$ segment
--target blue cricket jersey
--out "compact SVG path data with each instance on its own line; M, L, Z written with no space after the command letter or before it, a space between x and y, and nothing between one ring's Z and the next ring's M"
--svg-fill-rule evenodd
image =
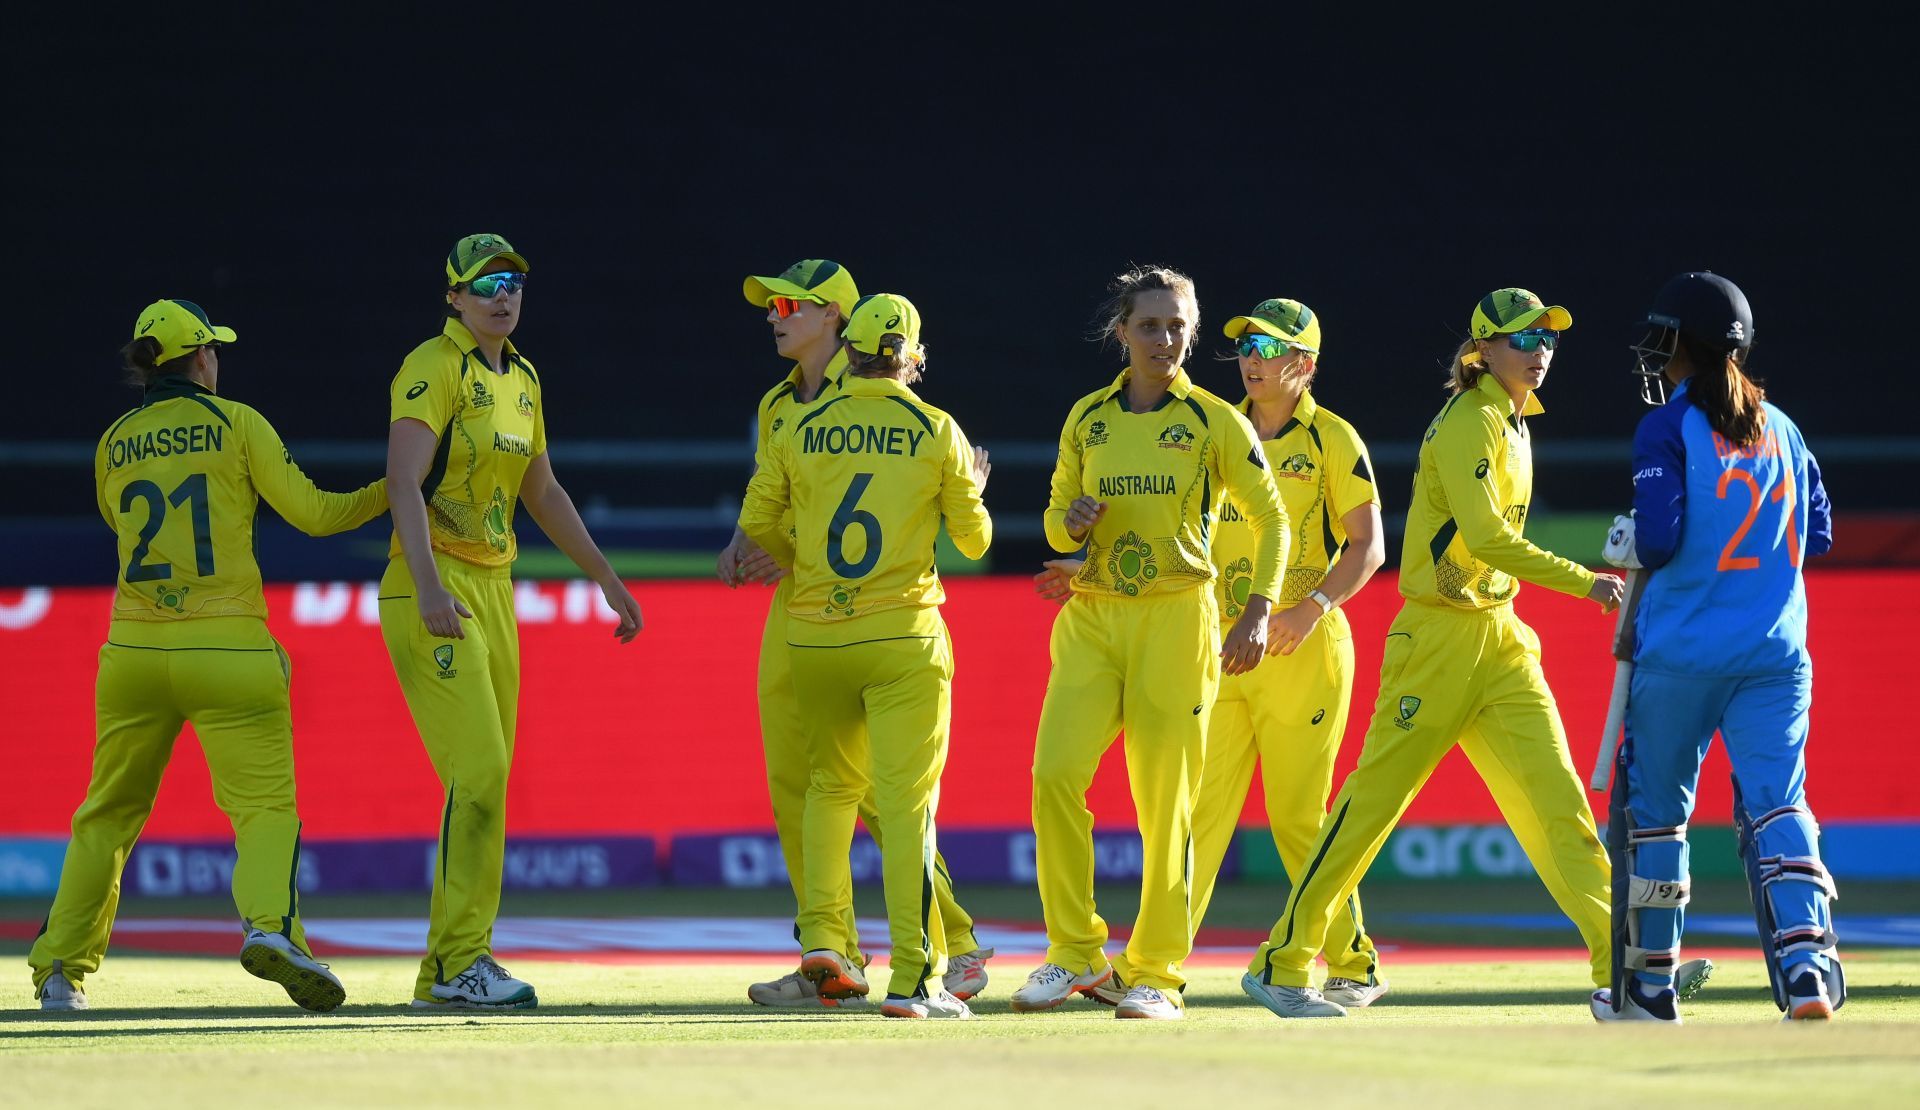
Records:
M1705 413L1691 402L1684 381L1666 404L1641 419L1634 443L1634 499L1637 554L1650 573L1637 613L1635 664L1651 672L1695 676L1731 676L1793 673L1811 667L1806 647L1806 601L1801 567L1805 557L1823 554L1831 547L1831 509L1815 462L1794 423L1772 403L1763 403L1766 420L1759 443L1738 448L1712 430Z

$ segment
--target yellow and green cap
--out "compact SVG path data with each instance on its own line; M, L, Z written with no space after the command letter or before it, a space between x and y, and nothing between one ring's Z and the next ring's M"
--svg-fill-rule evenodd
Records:
M520 272L528 271L528 264L524 256L515 251L509 242L499 235L481 233L467 236L457 242L446 258L446 273L450 287L471 281L486 264L497 258L504 258L514 264Z
M839 304L843 312L861 298L852 275L837 263L823 259L807 259L793 264L776 277L749 277L744 280L743 291L746 299L756 307L765 308L773 297L782 296L824 304Z
M136 323L133 339L151 337L159 343L161 350L154 362L163 363L211 343L233 343L237 337L233 329L212 324L204 309L193 302L180 299L164 299L156 302L143 310Z
M1481 299L1473 311L1470 322L1471 335L1476 339L1516 332L1538 325L1557 331L1567 330L1571 325L1571 314L1562 306L1547 306L1535 293L1522 288L1510 287L1496 290Z
M921 327L920 315L911 302L898 294L872 294L855 302L849 314L848 322L841 334L857 350L870 355L892 356L913 351L918 346ZM898 351L883 342L886 335L899 335L904 341L905 351Z
M1307 306L1293 299L1274 298L1261 302L1248 314L1231 318L1224 326L1225 336L1237 339L1250 329L1283 341L1289 345L1316 354L1320 352L1321 332L1319 319Z

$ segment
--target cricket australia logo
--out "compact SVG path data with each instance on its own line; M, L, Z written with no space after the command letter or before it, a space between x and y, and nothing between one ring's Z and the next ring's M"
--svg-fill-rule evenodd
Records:
M1404 731L1411 731L1412 727L1411 721L1421 706L1421 699L1416 696L1402 696L1399 701L1398 716L1392 723Z
M1086 440L1084 446L1088 448L1106 443L1108 438L1106 422L1097 419L1089 426Z
M1116 591L1131 597L1141 594L1144 584L1150 584L1159 574L1151 544L1133 531L1129 531L1117 540L1107 557L1106 569Z
M438 669L437 676L442 679L450 679L456 677L458 672L453 668L454 654L454 646L450 644L442 644L435 647L433 651L433 659Z
M190 587L178 586L180 587L162 585L155 587L156 604L158 608L171 609L176 613L185 614L184 601Z
M490 547L497 552L503 554L507 551L510 536L509 519L509 512L503 490L496 486L489 506L484 515L484 521L487 541Z
M828 617L840 616L847 617L854 615L854 603L862 588L842 583L834 587L830 595L827 604L821 615Z
M1222 607L1225 617L1236 618L1242 614L1251 594L1251 559L1243 556L1222 569Z
M527 392L521 391L518 396L516 404L517 411L524 417L531 418L534 412L534 404Z
M1184 423L1176 423L1165 428L1158 437L1158 445L1163 449L1175 449L1185 452L1191 451L1195 436Z
M1315 465L1305 453L1296 453L1277 463L1274 476L1291 478L1296 480L1309 481L1314 480Z

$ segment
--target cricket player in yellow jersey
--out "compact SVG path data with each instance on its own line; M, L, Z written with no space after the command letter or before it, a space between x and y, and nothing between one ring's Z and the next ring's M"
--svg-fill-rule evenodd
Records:
M795 263L777 277L747 277L742 288L749 303L765 310L779 355L795 362L789 374L763 396L757 408L756 471L766 468L765 452L778 433L789 426L797 413L837 386L847 366L847 352L841 336L847 312L860 298L851 272L831 260L809 259ZM744 582L778 582L763 631L757 686L766 770L777 835L797 905L805 901L806 882L800 839L809 779L807 751L787 647L787 621L794 586L783 568L738 529L717 560L717 574L732 588ZM979 948L968 913L956 902L943 861L936 860L935 896L947 934L949 957L945 986L962 1001L974 997L988 984L985 962L993 951ZM814 982L796 970L782 977L749 985L748 996L754 1003L783 1008L844 1007L865 1005L865 990L840 999L821 996ZM841 908L851 960L863 967L851 898ZM876 810L870 797L861 801L860 816L871 834L880 835ZM790 514L785 529L792 534Z
M120 874L152 808L181 725L191 721L207 762L216 802L232 821L237 855L231 886L244 933L241 963L249 973L281 984L295 1003L309 1010L333 1010L346 996L339 979L313 958L302 931L296 882L301 822L297 813L289 699L290 659L268 631L253 531L256 506L263 497L286 521L314 536L351 530L386 510L385 486L380 481L347 495L319 491L298 467L270 423L251 407L218 396L219 348L237 338L192 301L157 301L142 313L123 355L132 381L144 389L143 403L111 425L95 451L98 510L118 537L117 580L108 635L98 661L95 761L86 800L76 813L54 904L29 956L37 998L44 1010L85 1010L84 978L101 966L118 906Z
M934 818L948 745L953 656L939 608L945 595L934 567L934 543L943 519L957 549L972 559L985 554L993 529L980 496L990 467L985 452L973 450L950 415L925 403L908 387L925 365L918 312L904 297L882 293L854 303L844 335L848 370L834 390L769 439L743 505L739 529L792 570L786 634L799 710L806 720L810 778L802 829L806 885L798 921L805 974L824 998L866 993L845 911L853 896L848 856L857 809L870 797L882 856L891 941L890 980L884 1015L911 1018L968 1018L969 1006L945 988L947 933L933 892L939 875Z
M1325 944L1333 914L1347 901L1401 814L1450 748L1463 747L1546 886L1587 942L1595 985L1610 982L1610 866L1569 755L1562 724L1541 670L1539 638L1512 611L1521 580L1593 601L1606 613L1619 606L1624 583L1542 550L1523 537L1533 478L1529 417L1544 411L1536 396L1571 314L1524 289L1504 288L1484 296L1471 313L1470 335L1453 356L1449 400L1424 434L1403 544L1399 583L1404 603L1387 636L1378 698L1359 762L1342 786L1280 919L1241 983L1251 997L1280 1017L1338 1017L1347 1011L1311 987L1309 965Z
M502 969L491 954L491 932L498 909L504 861L506 788L515 739L520 670L511 567L518 550L513 524L516 505L525 505L546 536L596 583L619 620L614 636L629 643L642 626L639 606L594 543L549 464L541 378L509 339L519 320L528 263L501 236L482 234L461 238L445 260L447 321L441 334L410 352L391 384L388 477L395 531L378 597L382 634L416 726L445 791L425 957L416 980L414 1006L491 1010L535 1006L536 989Z
M1033 810L1039 886L1049 941L1046 960L1011 998L1016 1011L1050 1010L1078 992L1116 1003L1116 1017L1176 1019L1184 1016L1182 964L1191 950L1192 823L1208 720L1221 676L1253 670L1265 652L1271 603L1278 593L1288 533L1286 514L1251 426L1231 404L1193 385L1182 368L1199 315L1191 279L1167 268L1142 268L1117 277L1104 316L1131 361L1114 382L1075 402L1063 429L1044 522L1049 543L1064 553L1086 546L1084 569L1071 582L1076 597L1056 617L1050 644L1052 669L1036 737ZM1140 911L1125 953L1111 965L1103 949L1109 933L1094 904L1093 818L1085 797L1103 754L1123 729L1129 777L1144 850ZM1223 640L1212 588L1214 573L1209 557L1214 508L1223 495L1249 521L1256 537L1247 603Z

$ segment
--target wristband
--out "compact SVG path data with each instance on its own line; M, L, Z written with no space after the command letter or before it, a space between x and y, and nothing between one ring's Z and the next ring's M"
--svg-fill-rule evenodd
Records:
M1323 616L1331 612L1334 607L1334 603L1330 597L1317 588L1309 592L1307 597L1317 603L1323 609Z

